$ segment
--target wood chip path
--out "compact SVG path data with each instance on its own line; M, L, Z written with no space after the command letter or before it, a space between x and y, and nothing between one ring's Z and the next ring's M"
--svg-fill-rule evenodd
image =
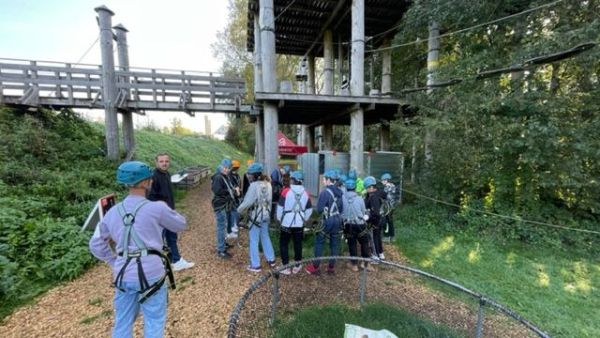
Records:
M210 184L205 183L190 191L185 200L177 207L188 218L189 230L180 235L179 245L182 255L188 260L196 263L195 268L176 272L177 289L169 293L168 318L165 337L226 337L229 315L243 293L258 276L245 270L248 263L247 238L245 232L240 240L241 247L232 248L233 259L225 261L215 256L215 224L210 202ZM56 287L37 299L35 303L22 307L3 320L0 326L0 337L109 337L111 332L113 312L112 301L114 290L111 286L111 272L106 264L98 264L79 278ZM397 280L398 272L381 270L374 275L387 285L397 289L398 293L409 294L414 301L414 311L424 313L423 308L428 308L429 316L458 328L465 328L465 323L472 322L474 318L465 318L466 312L463 306L445 298L408 278L399 283L388 281ZM303 275L293 288L298 291L298 295L309 294L319 277ZM405 261L393 247L385 246L388 259L399 262ZM341 266L338 278L328 278L332 283L343 284L343 276L352 274ZM141 338L141 319L136 322L136 336ZM523 331L501 330L503 336L512 331L517 336L523 336Z

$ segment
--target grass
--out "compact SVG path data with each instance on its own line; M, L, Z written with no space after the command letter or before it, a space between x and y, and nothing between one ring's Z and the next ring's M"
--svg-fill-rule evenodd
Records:
M374 330L386 329L400 337L458 337L465 336L446 327L437 325L429 321L417 317L409 313L387 305L375 303L366 305L360 308L356 309L341 305L333 305L310 307L289 314L280 321L275 322L272 337L280 338L295 337L343 337L345 328L345 323L357 325Z
M458 283L472 290L486 295L516 311L552 336L561 337L600 337L600 293L598 289L600 282L600 260L591 254L567 252L519 243L503 243L481 235L474 235L463 232L446 230L450 220L437 210L427 210L420 206L407 205L396 215L397 233L396 244L400 250L410 261L413 266Z

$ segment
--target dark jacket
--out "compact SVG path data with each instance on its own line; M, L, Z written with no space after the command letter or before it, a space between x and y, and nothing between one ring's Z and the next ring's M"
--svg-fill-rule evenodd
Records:
M343 197L342 191L334 185L328 185L320 194L317 203L317 212L323 215L325 228L332 226L337 225L341 226L342 222L343 202L342 195ZM336 207L333 207L334 201L334 195ZM332 192L330 194L328 190ZM331 214L332 211L334 215ZM337 209L337 212L334 210Z
M157 168L153 171L153 182L147 198L151 201L162 201L166 202L171 209L175 209L174 199L173 188L171 181L171 176L169 172L165 172Z
M211 178L211 189L213 193L212 206L214 211L219 211L223 209L230 211L233 207L233 203L234 201L232 197L234 193L231 189L230 184L228 178L221 173L217 171Z
M369 215L369 223L374 225L379 226L383 220L381 213L382 202L386 200L386 194L382 191L378 189L372 193L368 193L365 197L365 205Z

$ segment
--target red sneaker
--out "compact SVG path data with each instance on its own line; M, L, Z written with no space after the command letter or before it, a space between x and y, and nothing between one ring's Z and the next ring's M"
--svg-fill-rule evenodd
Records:
M320 273L320 269L319 267L315 267L313 264L308 264L305 269L305 270L308 274L315 275L319 275Z

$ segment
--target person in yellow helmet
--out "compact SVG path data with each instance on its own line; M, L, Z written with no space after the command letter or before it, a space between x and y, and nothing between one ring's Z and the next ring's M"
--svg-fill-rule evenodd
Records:
M231 160L231 169L227 177L230 183L230 185L234 194L234 208L228 212L227 219L227 232L226 239L234 239L238 237L238 228L239 214L237 211L237 207L240 204L242 195L241 194L241 179L238 173L240 166L240 162L237 160Z

